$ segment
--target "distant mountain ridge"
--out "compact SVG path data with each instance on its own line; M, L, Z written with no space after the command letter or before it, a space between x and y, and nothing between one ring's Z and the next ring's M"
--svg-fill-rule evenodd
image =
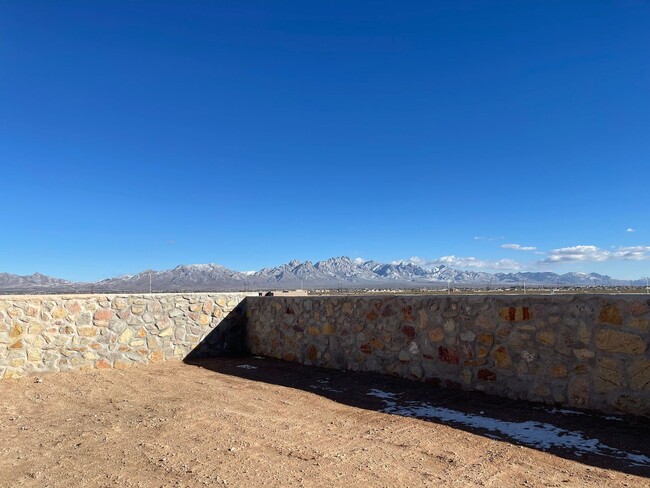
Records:
M93 283L68 281L39 274L24 276L0 273L0 292L36 293L52 292L149 292L150 283L152 291L216 291L284 289L393 288L440 287L450 282L457 286L520 286L525 283L529 286L617 286L646 284L641 280L631 281L619 280L595 273L574 273L558 274L549 272L488 273L477 271L458 270L442 265L429 269L407 262L386 264L370 260L360 262L344 256L316 262L294 260L279 266L252 272L238 272L217 264L204 264L182 265L163 271L147 270L137 274L106 279Z

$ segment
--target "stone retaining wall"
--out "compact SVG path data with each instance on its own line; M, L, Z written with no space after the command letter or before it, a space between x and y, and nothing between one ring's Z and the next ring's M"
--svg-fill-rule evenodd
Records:
M247 299L247 343L252 353L331 368L388 373L449 388L480 391L501 396L604 411L650 416L650 301L648 295L593 295L557 296L492 296L294 297L290 298L264 297Z
M157 362L172 358L183 359L192 351L197 355L215 355L222 351L243 349L243 294L194 293L190 294L49 296L22 296L0 297L0 378L16 378L24 375L78 369L109 368L123 369L138 363Z

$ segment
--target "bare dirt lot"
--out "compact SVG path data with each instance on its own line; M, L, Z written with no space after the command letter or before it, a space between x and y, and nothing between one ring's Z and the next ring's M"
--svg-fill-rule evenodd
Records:
M650 486L650 426L647 420L595 415L437 388L388 377L312 368L269 359L246 357L201 361L193 365L171 362L123 370L63 373L0 383L0 486L116 486L133 487L216 486L558 486Z

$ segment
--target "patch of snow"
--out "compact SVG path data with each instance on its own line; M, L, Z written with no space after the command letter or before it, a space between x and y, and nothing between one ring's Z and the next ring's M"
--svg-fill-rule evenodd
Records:
M650 466L650 458L644 455L631 453L607 446L596 439L586 439L581 432L562 429L551 424L533 421L517 422L509 422L479 415L470 414L442 407L436 407L423 402L407 402L403 405L395 401L396 394L373 389L367 394L383 399L386 405L382 412L409 417L438 420L486 430L510 438L528 446L543 450L558 448L572 450L577 457L589 453L629 461L632 465L645 466ZM583 413L567 410L572 414L581 414Z
M381 390L377 389L372 389L366 394L369 396L373 396L386 400L391 400L395 399L395 394L393 393L385 392Z
M250 365L246 364L242 364L244 365L239 365L236 367L243 369L247 369L251 370L256 369L258 368L255 366Z

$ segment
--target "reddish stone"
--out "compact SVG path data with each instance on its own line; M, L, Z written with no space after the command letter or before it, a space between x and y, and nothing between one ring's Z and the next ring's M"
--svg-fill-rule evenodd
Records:
M365 354L369 354L372 353L372 347L368 344L364 344L360 346L360 350Z
M480 380L487 381L496 381L497 375L496 377L496 373L488 369L479 369L477 374L477 378Z
M366 315L366 319L370 321L374 321L377 317L377 314L374 312L370 312Z
M98 369L111 369L112 367L110 363L103 359L99 359L96 364L95 367Z
M295 326L291 328L293 329L293 330L297 332L304 332L304 328L299 326Z
M412 306L407 306L402 308L403 320L408 321L412 321L414 320Z
M310 361L314 361L317 357L318 352L317 348L313 345L309 348L307 356Z
M283 360L288 361L293 361L295 360L295 356L293 354L289 353L288 353L283 356Z
M377 311L381 308L382 304L382 302L380 301L378 301L374 303L375 308Z
M441 361L449 363L459 365L459 357L457 352L451 349L444 346L441 346L438 348L439 358Z
M113 311L109 309L100 309L95 312L94 316L94 320L99 321L107 321L112 319L113 317Z
M423 357L426 359L432 360L435 358L432 355L428 354L423 354Z
M499 313L501 319L512 322L519 321L526 321L531 319L532 315L529 307L524 306L522 307L512 307L502 308Z
M286 309L286 314L292 314L290 315L294 314L294 311L289 305Z
M412 326L406 325L402 327L402 331L409 339L413 339L414 338L416 334L416 329Z

